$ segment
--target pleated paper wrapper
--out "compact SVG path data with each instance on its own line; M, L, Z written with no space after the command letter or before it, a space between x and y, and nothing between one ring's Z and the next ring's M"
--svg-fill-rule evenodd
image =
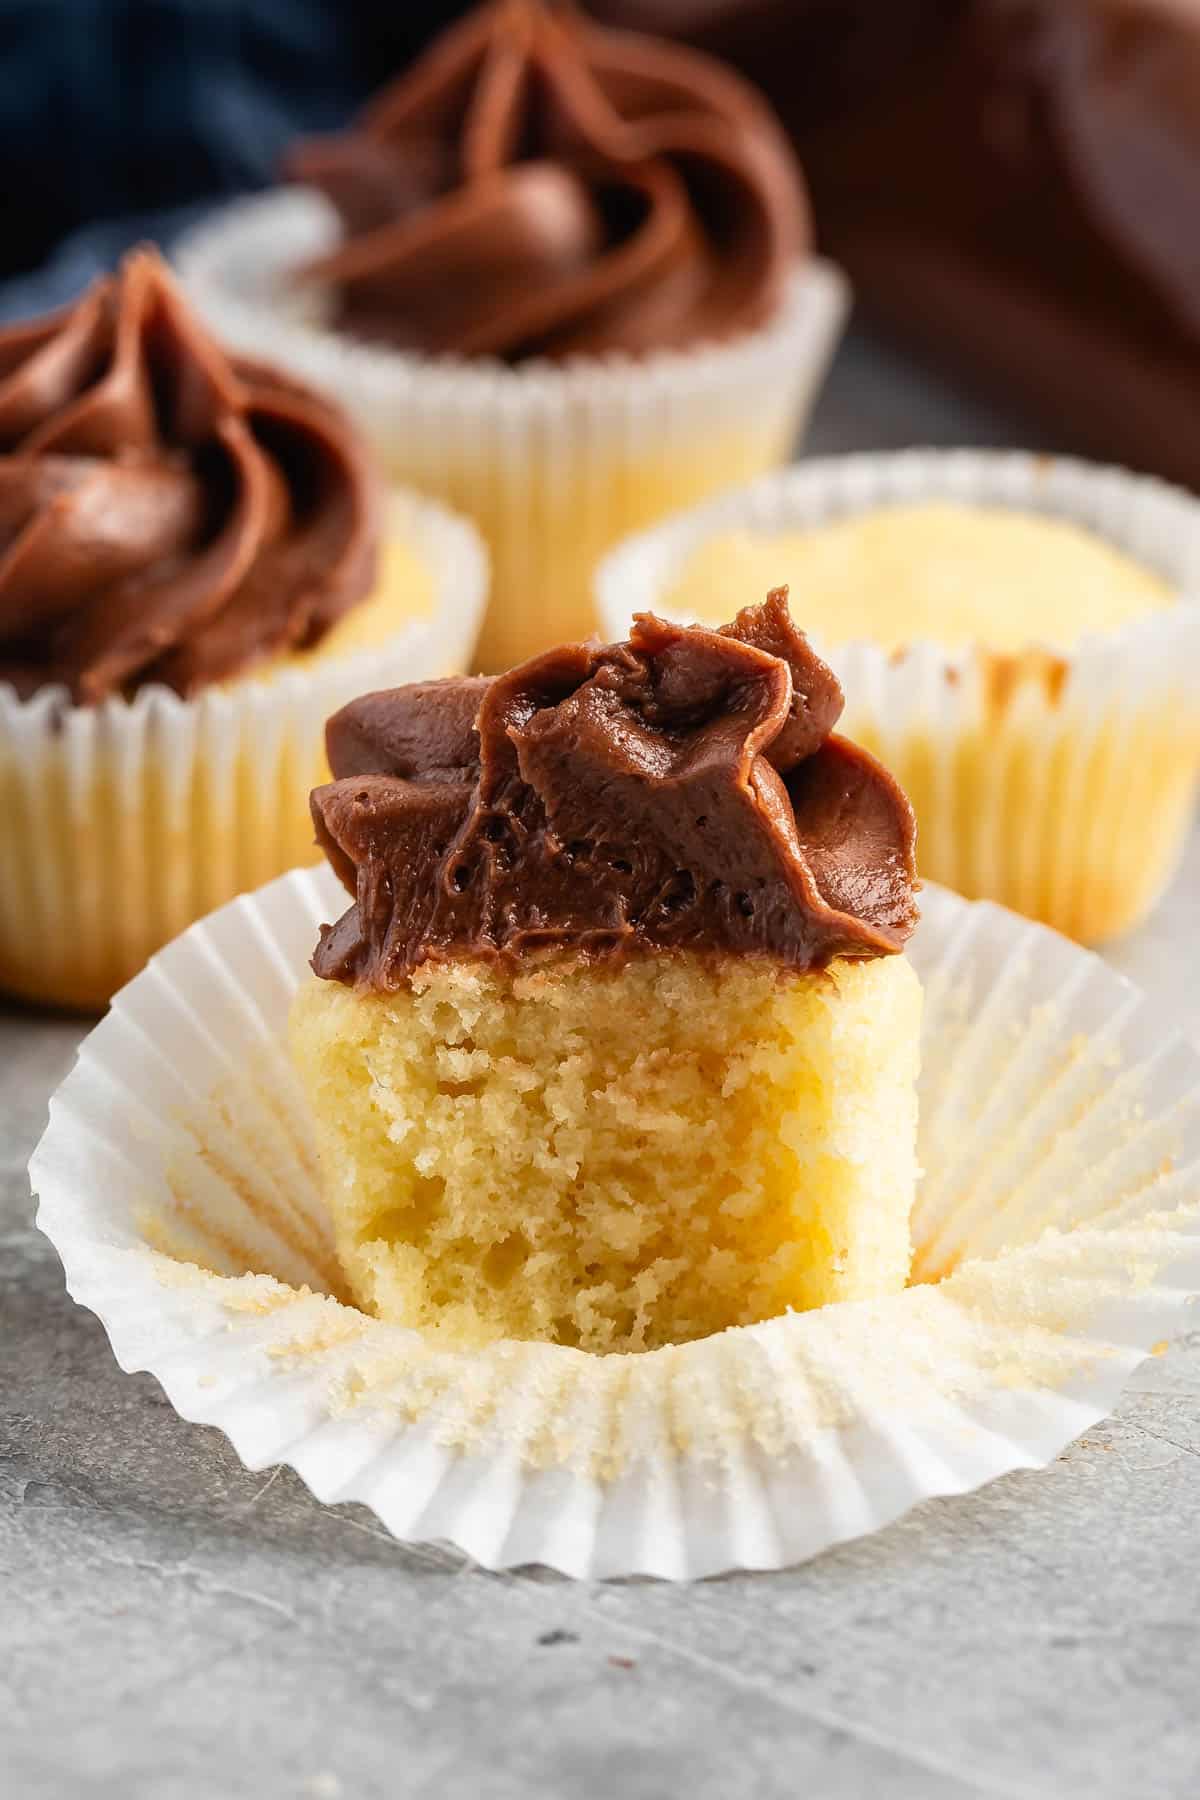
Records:
M302 289L293 278L304 264L338 241L337 217L322 195L299 188L277 190L223 210L180 241L174 255L191 298L226 344L281 364L337 397L369 439L392 478L433 494L475 519L488 542L493 564L492 598L481 643L481 667L495 670L593 628L591 574L598 557L626 532L787 459L819 388L847 311L847 285L838 270L816 258L802 265L778 314L761 328L728 343L662 351L637 359L615 354L554 363L535 359L514 368L490 358L428 357L355 341L328 328L329 297Z
M1014 656L915 640L899 653L872 643L826 644L811 634L842 680L848 707L839 728L874 751L895 774L917 807L921 872L971 897L994 899L1088 943L1104 942L1142 921L1165 888L1183 852L1194 811L1200 751L1200 500L1156 479L1074 460L1026 453L915 451L814 460L737 488L627 540L604 560L596 575L598 609L605 636L623 638L635 611L672 612L667 602L688 560L704 542L732 531L768 535L806 530L867 509L940 500L1050 515L1090 529L1168 581L1179 601L1061 652L1034 645ZM728 617L763 595L729 595ZM804 594L791 595L792 617L804 628Z
M929 888L911 953L926 993L914 1285L895 1297L785 1316L681 1346L621 1357L516 1341L454 1354L345 1305L301 1093L284 1051L285 1015L322 921L340 912L344 897L328 871L295 871L194 926L119 995L52 1102L49 1126L30 1166L41 1226L61 1255L71 1296L100 1316L122 1368L153 1372L180 1415L224 1430L248 1468L290 1463L323 1502L362 1501L398 1539L449 1542L491 1568L539 1562L577 1576L697 1577L732 1568L777 1568L884 1525L921 1500L968 1491L1010 1470L1044 1465L1110 1408L1133 1367L1180 1326L1200 1278L1200 1057L1179 1039L1165 1040L1149 1004L1096 957L1000 909Z
M235 895L316 856L306 796L325 775L324 725L331 712L364 691L464 671L470 661L486 598L487 554L473 526L429 500L396 490L387 513L389 534L432 575L433 608L378 645L311 658L261 678L249 677L183 699L160 684L89 707L73 705L62 688L44 689L25 701L0 682L0 986L36 1001L95 1008L185 926Z

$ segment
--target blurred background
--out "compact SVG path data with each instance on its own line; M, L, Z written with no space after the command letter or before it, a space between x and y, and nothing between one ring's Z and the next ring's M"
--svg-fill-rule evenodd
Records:
M670 33L732 60L766 89L793 134L813 194L820 245L851 272L857 295L856 330L815 421L810 445L838 449L862 442L856 400L864 382L871 391L870 443L1023 441L1115 458L1200 485L1200 250L1192 221L1200 178L1200 13L1179 0L595 0L585 9L609 22ZM277 182L282 154L298 135L337 127L466 6L427 0L0 0L0 148L9 177L0 265L0 317L17 318L68 298L132 242L148 236L166 245L215 202Z
M5 169L21 173L6 184L6 229L0 249L0 306L9 318L67 299L132 243L148 236L166 245L217 200L271 185L285 147L298 135L343 124L374 87L403 66L440 26L466 8L428 0L125 0L0 0L0 151Z

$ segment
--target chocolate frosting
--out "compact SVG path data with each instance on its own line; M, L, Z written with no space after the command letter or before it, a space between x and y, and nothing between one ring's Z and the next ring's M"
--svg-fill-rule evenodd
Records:
M192 318L160 258L140 250L64 312L0 332L0 676L23 694L59 682L82 704L157 681L186 695L277 652L312 645L373 583L376 549L375 490L351 429L336 410L305 388L261 366L228 360Z
M495 0L450 30L344 134L298 146L287 161L288 176L323 189L341 214L347 241L306 271L337 292L340 324L348 333L423 352L520 358L644 351L724 338L757 326L778 306L790 268L809 242L808 211L799 171L784 134L757 92L713 59L652 38L602 29L568 8L526 0Z
M914 813L892 777L866 751L830 733L844 703L837 679L791 623L783 588L719 633L639 615L628 643L562 645L497 678L432 682L365 696L330 719L326 743L335 780L311 796L318 842L355 901L334 927L324 926L312 966L319 976L366 989L393 991L423 960L441 957L515 958L548 947L601 956L655 947L765 954L798 971L822 967L836 957L872 957L900 950L915 924Z
M1048 444L1119 458L1200 487L1200 244L1194 222L1200 187L1200 11L1185 0L785 0L592 0L604 17L680 34L731 60L763 85L790 129L812 186L822 246L847 267L866 310L920 350L1041 423Z

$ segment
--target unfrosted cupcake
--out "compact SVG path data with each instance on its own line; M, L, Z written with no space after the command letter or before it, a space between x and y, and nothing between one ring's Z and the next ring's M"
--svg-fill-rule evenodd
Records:
M162 943L212 906L312 855L305 792L322 767L321 720L376 668L421 675L461 667L469 653L485 571L473 534L444 515L400 497L388 508L354 429L335 407L301 384L262 365L229 360L192 317L157 256L140 250L65 311L0 333L0 988L52 1004L98 1006Z
M457 1345L531 1337L597 1351L643 1350L832 1301L898 1293L908 1278L915 1156L920 984L901 952L915 922L912 809L894 781L867 753L831 732L843 705L837 681L793 626L778 593L718 633L640 617L628 643L562 646L498 678L427 684L366 696L330 721L332 781L312 796L318 837L354 903L322 939L291 1013L291 1046L314 1113L325 1194L351 1291L365 1309Z
M913 453L811 464L682 516L616 552L599 574L605 623L616 630L633 609L654 605L681 619L714 620L744 583L786 579L851 695L850 730L892 766L914 802L921 826L921 872L974 898L995 899L1087 942L1108 940L1143 919L1172 873L1192 820L1200 758L1200 712L1195 697L1200 668L1200 505L1156 481L1066 460L1013 455Z
M782 131L760 95L720 63L676 45L600 28L573 10L528 0L497 0L452 28L344 134L298 148L288 171L315 191L269 195L216 220L180 251L189 285L230 337L256 354L268 348L346 400L396 476L451 500L478 520L492 548L495 577L481 658L492 669L593 625L589 574L600 552L629 529L784 459L823 369L844 307L839 277L813 259L804 183Z

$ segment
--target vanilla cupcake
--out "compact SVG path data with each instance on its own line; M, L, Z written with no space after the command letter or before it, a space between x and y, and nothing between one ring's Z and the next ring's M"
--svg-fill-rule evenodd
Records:
M329 724L332 783L312 795L318 837L354 903L323 935L291 1014L291 1048L314 1114L326 1199L349 1286L364 1309L460 1346L516 1336L604 1351L644 1350L830 1302L900 1292L909 1276L921 987L901 951L915 923L912 810L890 775L860 748L830 733L843 704L838 685L773 596L719 633L640 618L627 644L562 646L499 678L411 686L354 701Z
M841 279L813 258L805 187L782 130L759 94L720 63L674 44L601 28L578 13L530 0L496 0L454 26L343 135L300 147L289 159L289 174L309 189L260 197L205 226L179 252L189 286L225 334L253 354L272 353L340 396L373 440L392 475L451 501L478 521L493 553L493 597L480 648L484 666L496 669L594 624L589 576L599 555L622 534L786 458L827 360L844 307Z
M374 670L430 675L463 666L482 600L483 559L468 528L400 496L387 509L363 447L339 410L307 388L263 365L229 360L192 317L157 256L140 250L65 311L0 333L0 988L39 1002L100 1006L159 946L201 913L313 854L304 795L323 765L321 720Z
M785 581L852 696L847 728L893 767L918 812L921 872L974 898L991 898L1089 943L1112 938L1143 919L1173 873L1193 817L1200 752L1200 603L1200 505L1159 482L1071 461L1019 455L912 453L810 464L697 509L620 548L599 571L600 608L610 631L649 605L675 618L713 621L746 582Z

